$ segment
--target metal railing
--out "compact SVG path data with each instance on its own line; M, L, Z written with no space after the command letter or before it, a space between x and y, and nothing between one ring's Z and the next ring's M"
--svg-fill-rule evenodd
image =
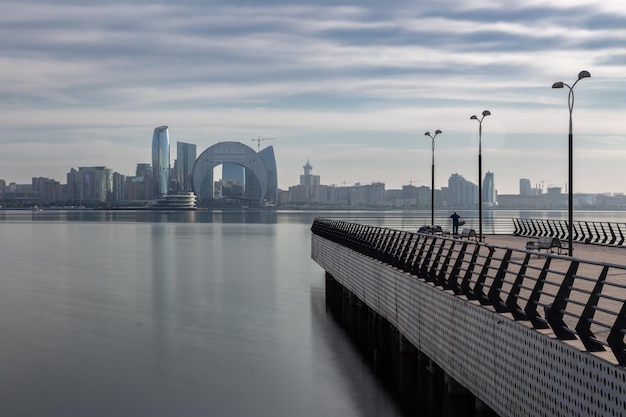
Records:
M573 224L573 241L595 244L601 244L615 246L624 246L626 242L626 224L620 223L585 221L575 221ZM542 236L556 237L560 239L568 239L568 223L564 220L522 218L512 218L515 230L513 234L517 236L537 237Z
M611 351L618 365L626 365L626 345L623 340L626 330L626 266L584 260L547 253L546 254L441 236L437 236L337 220L317 218L310 229L315 234L424 280L451 291L457 296L463 296L499 313L509 313L516 320L528 321L534 329L550 329L559 340L580 340L587 352Z

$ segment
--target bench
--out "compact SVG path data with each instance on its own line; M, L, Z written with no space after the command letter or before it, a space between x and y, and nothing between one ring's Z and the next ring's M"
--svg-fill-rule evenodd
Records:
M476 233L474 229L464 228L459 235L459 238L462 239L469 239L478 240L477 234Z
M544 249L548 252L554 253L554 248L556 248L559 254L562 254L562 251L567 250L568 246L559 239L555 237L542 236L536 241L530 241L526 243L526 250L536 250L540 251Z
M449 232L443 230L441 226L435 225L437 226L422 226L418 229L418 233L433 234L431 235L445 236L449 235Z

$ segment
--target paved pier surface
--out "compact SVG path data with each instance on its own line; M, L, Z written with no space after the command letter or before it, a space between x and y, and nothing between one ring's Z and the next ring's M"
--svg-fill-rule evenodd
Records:
M622 265L626 265L626 247L615 247L592 244L574 243L573 248L573 256L577 258L599 262L604 262ZM526 243L530 241L535 241L539 238L529 237L523 237L508 235L485 235L484 242L490 244L518 249L526 249ZM540 252L545 253L545 249ZM563 254L568 254L565 250Z

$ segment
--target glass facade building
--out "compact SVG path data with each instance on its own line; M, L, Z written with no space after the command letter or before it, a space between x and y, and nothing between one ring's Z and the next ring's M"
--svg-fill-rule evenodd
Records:
M494 176L493 172L487 172L484 179L483 184L483 189L482 187L483 194L482 201L484 206L491 207L496 206L496 192L495 187Z
M244 192L245 188L245 168L241 165L230 163L224 163L222 166L222 197L237 197L242 198L246 197Z
M222 165L223 177L227 179L232 175L228 173L230 165L235 165L237 170L236 174L237 178L243 172L244 195L246 199L263 200L269 203L275 203L277 199L277 173L274 153L272 147L268 147L257 153L247 145L237 142L220 142L208 148L199 155L194 166L192 180L193 190L198 197L200 203L205 203L214 198L213 170L217 165ZM234 171L232 177L236 176Z
M181 190L187 192L192 191L192 184L191 186L193 168L196 158L196 145L182 142L177 142L176 174Z
M154 199L168 194L169 176L169 170L170 152L168 126L159 126L154 131L152 145L152 167L153 175L152 175L154 194Z

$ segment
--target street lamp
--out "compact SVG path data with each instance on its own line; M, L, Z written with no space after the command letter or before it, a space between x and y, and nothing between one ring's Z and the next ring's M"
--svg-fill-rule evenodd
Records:
M430 137L432 141L432 160L431 183L431 225L433 226L435 225L434 220L434 210L435 202L434 193L435 185L434 181L435 173L435 164L434 160L435 142L435 137L443 132L440 130L436 130L433 136L430 132L426 132L425 135Z
M472 115L469 120L477 120L479 124L479 141L478 164L478 178L479 176L478 184L479 190L478 192L479 196L479 241L482 242L483 240L482 225L482 206L483 208L482 199L483 201L482 194L482 147L481 143L482 131L482 122L485 117L491 114L489 110L484 110L482 113L482 117L478 118L476 115Z
M571 258L573 254L573 144L572 121L572 114L574 103L574 94L573 90L578 81L591 76L589 72L584 70L579 72L577 79L571 86L560 81L553 84L551 88L560 88L567 87L569 90L568 98L569 118L568 157L568 238L568 254Z

